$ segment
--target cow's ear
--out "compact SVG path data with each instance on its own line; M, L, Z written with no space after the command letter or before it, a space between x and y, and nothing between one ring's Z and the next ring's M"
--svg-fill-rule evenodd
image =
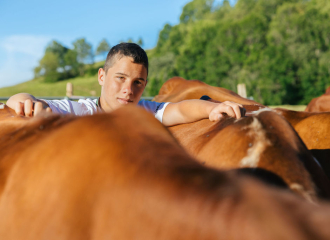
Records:
M103 86L105 81L105 72L103 68L100 68L98 71L98 81L101 86Z

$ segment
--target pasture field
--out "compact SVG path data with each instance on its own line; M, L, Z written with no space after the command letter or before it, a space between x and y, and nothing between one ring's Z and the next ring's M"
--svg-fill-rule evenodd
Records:
M0 88L0 97L8 97L21 92L26 92L31 94L35 96L66 96L66 84L70 81L73 85L74 89L74 95L81 96L86 96L99 95L101 90L97 80L97 76L90 76L86 77L81 77L69 79L53 83L45 83L42 78L39 78L13 86L4 88Z
M51 97L56 96L66 96L66 84L70 81L73 85L74 89L74 95L79 96L96 96L100 95L101 90L97 80L97 74L91 75L85 74L84 76L67 79L53 83L45 83L43 77L38 78L12 86L3 88L0 88L0 97L8 97L21 92L26 92L31 94L35 96L47 96ZM104 61L94 63L92 66L88 67L96 70L104 65Z

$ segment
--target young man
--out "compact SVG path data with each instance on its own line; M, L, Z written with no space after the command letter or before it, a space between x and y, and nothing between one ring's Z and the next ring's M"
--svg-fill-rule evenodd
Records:
M97 112L109 112L125 105L139 105L154 114L156 118L166 126L170 126L183 123L193 122L201 119L208 118L212 121L217 121L222 117L224 113L235 118L240 118L244 116L245 110L242 105L227 101L223 103L214 103L202 100L187 100L176 103L159 103L150 101L140 100L147 83L148 67L148 59L144 50L136 44L132 43L122 43L113 47L109 52L106 59L104 67L99 69L98 76L98 80L101 87L101 96L97 100L86 99L82 99L77 102L66 100L47 100L37 99L32 95L25 93L20 93L10 97L6 104L11 108L19 115L31 117L38 114L42 111L51 111L56 113L82 115L93 114Z

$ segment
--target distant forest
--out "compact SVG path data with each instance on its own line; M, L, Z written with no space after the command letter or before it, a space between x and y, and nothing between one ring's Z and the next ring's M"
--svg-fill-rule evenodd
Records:
M246 83L248 96L253 96L255 100L263 104L307 104L311 99L324 93L326 88L330 83L330 0L240 0L233 6L226 0L220 5L215 5L213 0L194 0L184 6L180 19L180 24L173 26L166 24L160 33L157 46L148 52L150 60L150 68L149 83L146 90L148 95L156 95L161 85L172 76L180 76L187 79L197 79L205 82L210 85L223 87L235 91L238 83Z
M247 87L247 94L259 102L266 105L297 104L306 104L313 98L322 94L330 84L330 0L239 0L232 7L227 0L218 5L212 0L193 0L184 6L180 19L180 23L174 26L166 24L160 32L156 47L147 51L150 66L147 86L144 95L149 96L155 96L164 82L174 76L180 76L187 79L197 79L214 86L222 87L235 91L238 83L245 83ZM86 40L82 38L73 43L73 48L69 49L54 41L47 47L44 56L35 69L35 77L43 76L45 81L53 82L85 74L94 75L98 70L93 68L93 58L96 54L105 56L110 47L105 39L101 41L95 52ZM143 46L142 38L137 43Z

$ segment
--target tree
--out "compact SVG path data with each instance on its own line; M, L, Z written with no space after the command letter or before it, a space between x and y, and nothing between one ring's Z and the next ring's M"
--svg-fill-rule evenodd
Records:
M211 12L214 1L215 0L193 0L184 6L182 13L180 17L180 22L183 23L193 22L199 20L203 19L205 16Z
M82 64L78 62L77 57L78 55L76 51L71 49L65 54L64 58L65 64L65 70L68 78L69 77L74 77L78 75L80 70L83 66Z
M84 63L85 64L93 64L94 62L94 55L92 49L92 45L88 43L85 39L86 38L80 38L73 42L74 49L72 49L76 52L77 56L77 60L80 64L79 65L79 72L81 76L84 75L85 71Z
M83 63L84 64L89 63L93 63L94 61L94 55L92 49L92 45L88 43L85 39L86 38L79 38L81 39L77 39L74 43L73 41L74 50L76 51L77 55L77 59L79 63Z
M38 66L33 69L34 73L34 78L37 78L41 76L42 75L41 70L42 70L40 66Z
M137 43L141 48L143 46L143 42L142 38L139 38L138 42Z
M50 52L56 54L58 57L58 62L59 68L58 70L62 72L64 72L65 64L64 57L65 55L69 49L61 44L55 40L53 40L46 48L45 53L49 53Z
M58 55L60 61L60 65L63 65L64 63L64 56L69 49L61 44L55 40L53 40L46 48L45 52L51 52Z
M162 48L168 40L170 35L171 29L172 31L172 26L169 24L165 24L164 28L160 31L156 47L156 52L162 52Z
M159 57L155 57L151 58L151 59L148 78L148 83L145 90L145 93L150 96L154 96L158 94L158 91L165 81L174 76L177 75L174 68L175 58L174 54L169 52L165 55Z
M105 58L110 49L110 45L109 44L106 40L107 39L103 39L98 46L96 51L95 55L101 55Z
M59 58L58 54L54 53L49 51L50 52L46 52L42 59L39 62L40 65L38 69L34 69L39 71L38 75L42 71L46 82L55 82L58 80L59 80L61 74L58 70L60 66L59 65Z

